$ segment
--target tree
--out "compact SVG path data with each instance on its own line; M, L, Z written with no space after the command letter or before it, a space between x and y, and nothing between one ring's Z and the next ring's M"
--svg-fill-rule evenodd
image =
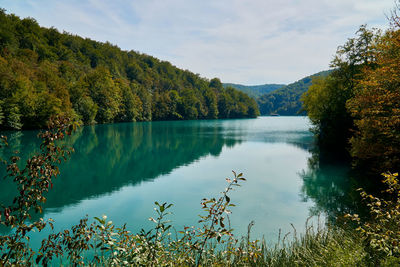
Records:
M78 99L74 108L78 113L81 117L82 121L86 124L91 124L95 123L95 118L97 114L98 108L97 104L93 102L91 98L87 96L84 96L79 99Z
M98 111L96 115L96 121L103 123L112 122L117 115L118 114L121 101L120 91L113 81L109 72L107 69L100 67L93 71L86 77L89 88L90 95L93 100L98 106Z
M6 122L7 127L12 128L10 129L20 130L22 127L21 119L21 115L19 109L17 105L11 105L8 110L8 112Z
M118 86L121 93L121 104L117 118L118 121L135 121L139 119L139 115L142 111L142 102L139 97L135 94L127 81L122 79L117 79L115 82L116 86Z
M304 107L315 127L320 148L341 153L348 147L348 142L351 136L354 125L352 116L346 107L346 102L354 96L357 83L364 78L362 70L367 67L373 68L375 64L374 47L377 36L373 31L367 29L363 24L357 32L357 37L349 39L343 46L339 46L335 57L331 64L334 69L332 73L326 78L318 79L314 80L315 84L310 87L310 90L303 95L302 99L304 103Z
M183 89L182 92L181 97L182 101L178 109L183 118L187 120L192 120L197 119L199 115L199 111L198 106L199 108L200 103L199 99L196 96L193 90L187 89Z
M178 106L182 104L182 100L179 94L176 90L170 90L167 94L166 98L168 109L167 107L168 113L168 118L166 119L172 119L174 120L183 118L181 114L178 111Z
M4 117L3 108L2 107L4 102L0 100L0 125L2 125Z
M400 55L400 27L397 26L386 33L375 46L375 52L372 56L376 58L376 66L373 68L365 68L363 72L364 79L360 80L355 93L355 96L348 101L347 106L355 120L356 132L350 141L351 145L351 154L355 158L358 165L372 169L374 172L393 171L400 166Z
M218 106L219 118L230 118L231 114L232 109L233 111L234 106L234 102L231 95L225 90L224 90L219 94L218 99Z
M218 105L216 93L210 88L207 88L204 93L205 103L208 109L207 112L207 116L206 114L207 119L217 119L218 117Z
M210 80L210 82L209 86L213 88L221 90L223 87L222 83L221 83L220 79L216 78L214 78Z

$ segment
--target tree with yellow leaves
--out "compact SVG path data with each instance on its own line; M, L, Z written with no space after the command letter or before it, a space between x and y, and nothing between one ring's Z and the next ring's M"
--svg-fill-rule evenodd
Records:
M365 68L363 72L363 77L356 88L354 97L347 101L347 107L354 119L354 123L356 127L356 134L350 139L351 147L351 153L360 167L366 167L374 172L393 171L400 166L400 26L396 26L388 31L377 42L374 56L376 64L374 68Z

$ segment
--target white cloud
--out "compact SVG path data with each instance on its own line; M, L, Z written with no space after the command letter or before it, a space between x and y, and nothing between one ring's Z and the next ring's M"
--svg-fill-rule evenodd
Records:
M388 24L385 17L394 5L393 0L283 0L279 1L265 0L156 0L88 0L84 1L72 0L60 2L47 0L38 1L30 0L1 0L1 5L9 11L21 16L30 16L36 18L42 25L49 26L102 41L109 41L127 50L131 49L152 55L209 78L220 77L223 81L249 84L272 83L288 83L313 73L327 68L337 46L343 44L347 38L352 37L360 25L367 23L372 26L382 27Z

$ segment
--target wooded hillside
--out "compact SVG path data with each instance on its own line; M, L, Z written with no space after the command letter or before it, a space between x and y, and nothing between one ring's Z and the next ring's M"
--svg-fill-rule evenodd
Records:
M231 87L232 87L245 93L254 98L256 98L268 93L286 86L285 84L273 84L253 85L246 85L230 83L223 83L224 88Z
M331 71L322 71L307 77L261 96L257 100L259 107L261 115L279 114L280 115L295 115L306 114L302 110L302 106L301 97L308 89L312 83L312 79L319 76L323 77L328 75Z
M103 43L56 30L42 27L32 18L21 19L0 9L0 128L5 129L37 128L44 127L50 116L62 114L79 119L85 124L130 121L231 118L256 117L259 113L256 102L245 94L232 88L223 88L222 83L216 78L209 80L187 70L182 70L165 61L133 51L123 51L116 46L109 43Z

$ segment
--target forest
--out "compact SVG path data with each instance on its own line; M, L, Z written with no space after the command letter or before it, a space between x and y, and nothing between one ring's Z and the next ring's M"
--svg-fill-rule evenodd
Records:
M13 14L7 14L4 9L0 9L0 129L18 129L43 128L51 116L64 115L86 124L120 122L160 120L183 120L202 119L247 118L257 117L259 112L256 102L246 94L231 87L224 88L218 78L209 80L187 70L182 70L165 61L134 51L123 51L115 45L82 38L66 32L60 33L57 29L41 27L33 18L20 18Z
M391 18L391 28L384 32L374 29L369 29L363 24L357 32L356 37L350 39L343 45L339 47L331 65L333 72L325 77L315 77L309 90L303 95L302 100L309 117L313 124L320 150L324 150L341 155L347 153L352 157L354 166L365 174L377 177L383 172L397 172L400 165L400 28L400 19L396 12Z
M273 84L253 85L246 85L231 83L223 83L224 88L231 87L232 87L241 91L256 99L261 96L286 86L285 84Z
M322 71L306 77L300 80L277 89L259 96L256 100L259 106L260 111L261 115L269 115L273 114L294 116L295 115L305 115L305 111L302 107L301 96L308 90L312 83L312 79L316 77L322 76L323 77L328 75L331 71Z

